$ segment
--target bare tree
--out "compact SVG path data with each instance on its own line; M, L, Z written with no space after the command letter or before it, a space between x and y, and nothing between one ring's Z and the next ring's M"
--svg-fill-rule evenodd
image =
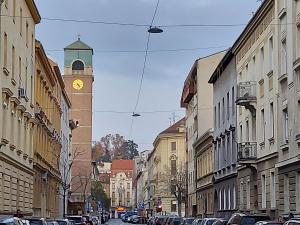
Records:
M186 193L186 174L185 167L183 163L179 163L179 165L171 165L171 167L165 167L165 171L160 173L160 179L159 179L162 184L163 185L169 188L171 195L172 195L176 198L178 205L178 216L182 217L181 216L182 210L182 205L185 201Z

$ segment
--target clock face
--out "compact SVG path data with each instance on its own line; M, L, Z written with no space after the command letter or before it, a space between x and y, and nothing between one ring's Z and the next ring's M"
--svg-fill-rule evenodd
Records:
M84 84L82 80L78 79L77 79L73 81L73 88L77 90L79 90L83 88L83 84Z

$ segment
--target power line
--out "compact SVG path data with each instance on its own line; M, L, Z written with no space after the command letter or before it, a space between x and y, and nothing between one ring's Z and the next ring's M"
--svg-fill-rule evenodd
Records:
M148 49L148 54L151 53L170 52L190 51L203 50L216 49L223 48L227 48L229 47L224 45L222 46L211 46L205 47L187 48L168 49L156 49L152 50ZM104 53L144 53L147 51L145 50L94 50L94 52L99 52L99 53L103 52ZM48 49L47 52L62 52L65 50L61 49Z

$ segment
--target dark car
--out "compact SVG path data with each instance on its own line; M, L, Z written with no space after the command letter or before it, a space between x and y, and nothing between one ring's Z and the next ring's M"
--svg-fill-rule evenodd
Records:
M200 225L203 219L197 218L192 222L192 225Z
M46 218L29 218L25 219L28 220L30 224L31 225L47 225L47 223L45 219Z
M147 225L154 225L155 219L155 217L150 217L147 222Z
M254 224L256 225L283 225L283 222L275 221L259 221Z
M266 215L248 215L240 213L234 213L231 217L228 222L228 225L254 225L256 222L261 221L270 221L270 217Z
M65 217L69 220L71 220L75 222L75 225L86 225L86 218L82 216L76 215L69 215L71 216L67 216Z
M228 221L224 219L218 219L212 224L215 225L227 225Z
M196 218L183 218L183 220L181 224L182 225L192 225L195 219Z
M183 222L183 218L179 217L174 217L176 218L173 218L171 223L169 224L172 225L179 225Z
M291 219L284 223L284 225L300 225L300 220L298 219L293 219L295 218Z
M160 216L156 217L155 221L155 225L164 225L165 222L167 218L166 216Z
M57 222L54 220L46 220L47 225L59 225L58 222Z
M67 219L54 219L56 220L52 219L47 219L46 221L48 225L48 222L55 222L59 225L72 225L72 223Z
M176 216L171 216L167 218L164 225L171 225L172 221L176 218L179 218Z

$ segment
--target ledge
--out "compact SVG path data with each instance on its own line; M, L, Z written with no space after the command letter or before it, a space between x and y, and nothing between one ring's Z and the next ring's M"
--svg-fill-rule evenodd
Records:
M293 69L296 70L300 67L300 57L298 57L293 63Z
M8 69L5 67L3 67L3 73L7 76L9 76L9 72L10 73Z
M14 151L16 148L16 146L12 144L10 144L9 147L11 151Z
M274 144L275 140L274 141L274 137L269 138L268 140L270 144Z
M280 144L280 149L283 151L285 151L289 149L289 145L287 140L287 143L285 143L281 145Z
M13 78L11 78L11 82L15 87L17 83L15 79Z

